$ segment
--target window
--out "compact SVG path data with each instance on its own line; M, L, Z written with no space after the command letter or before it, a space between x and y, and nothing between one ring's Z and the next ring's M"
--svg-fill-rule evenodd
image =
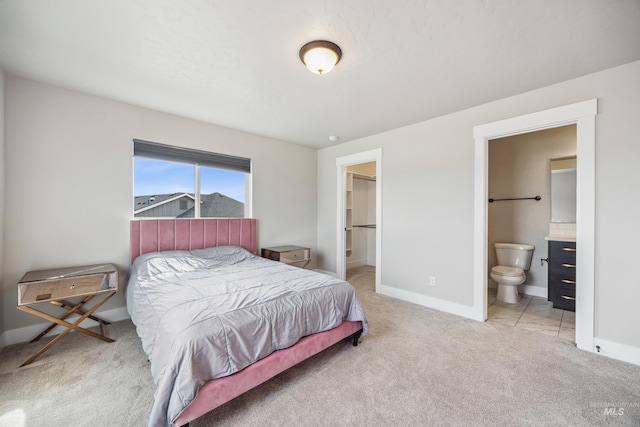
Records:
M250 173L250 159L176 147L135 139L134 144L134 217L203 218L226 218L250 216L249 201L247 196Z

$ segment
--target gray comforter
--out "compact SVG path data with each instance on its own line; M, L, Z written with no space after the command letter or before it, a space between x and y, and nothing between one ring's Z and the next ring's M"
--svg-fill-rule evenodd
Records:
M302 337L336 327L344 320L363 321L363 336L367 330L365 314L355 290L348 283L330 276L257 257L238 247L228 246L191 251L177 251L148 253L137 258L132 266L126 293L128 310L149 360L156 388L149 426L168 426L196 396L198 389L209 380L233 374L277 350L292 346Z

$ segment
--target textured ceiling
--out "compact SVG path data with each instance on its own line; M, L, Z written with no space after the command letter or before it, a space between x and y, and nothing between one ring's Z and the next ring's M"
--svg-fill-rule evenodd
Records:
M640 1L636 0L439 0L271 0L89 0L0 0L0 66L8 73L141 106L307 146L320 148L378 133L640 59ZM344 57L331 73L321 76L310 73L298 59L299 47L314 39L327 39L340 45ZM329 142L329 135L339 135L338 142Z

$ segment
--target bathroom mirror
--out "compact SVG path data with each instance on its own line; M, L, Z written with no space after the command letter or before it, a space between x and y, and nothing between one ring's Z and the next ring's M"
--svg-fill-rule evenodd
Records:
M572 223L576 222L576 183L577 167L576 156L561 158L551 159L551 222L562 223Z

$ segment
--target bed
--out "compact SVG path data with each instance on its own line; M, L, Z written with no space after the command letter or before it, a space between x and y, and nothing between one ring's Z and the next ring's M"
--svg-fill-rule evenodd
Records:
M164 220L132 220L131 225L131 268L126 293L127 307L150 363L156 388L149 426L184 425L339 341L350 338L355 346L367 330L366 316L352 285L333 277L256 256L256 219L169 219Z

